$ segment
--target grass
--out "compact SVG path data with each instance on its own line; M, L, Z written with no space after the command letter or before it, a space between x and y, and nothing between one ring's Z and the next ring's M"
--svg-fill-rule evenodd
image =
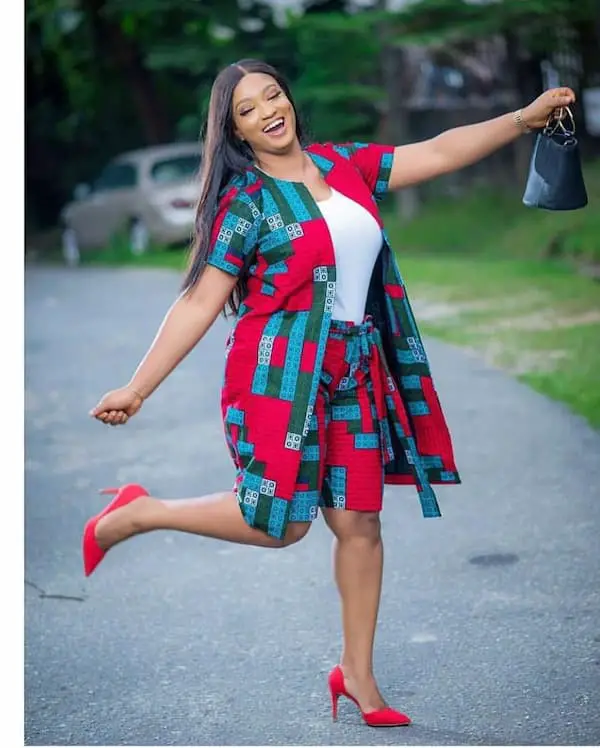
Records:
M90 265L117 266L123 265L134 266L170 268L178 271L183 272L187 263L187 247L166 248L159 245L151 245L143 255L132 255L126 237L116 235L106 248L86 253L83 257L83 264Z
M569 267L557 262L490 257L474 258L411 253L399 255L400 264L421 328L424 333L475 351L489 362L508 371L540 392L565 403L596 427L600 427L600 284L588 278L576 275Z
M557 214L523 207L518 194L505 194L479 190L469 198L430 202L410 224L401 223L393 214L387 215L386 225L423 332L471 350L550 397L561 401L600 429L600 280L576 272L583 267L600 269L600 177L600 161L584 168L590 204L585 210ZM117 238L104 250L85 257L86 264L167 267L182 273L186 263L186 252L155 247L142 257L132 257L122 240Z
M586 165L584 171L589 200L589 206L582 210L567 212L551 212L527 208L521 204L521 194L478 189L475 194L462 200L447 199L428 204L416 219L403 226L392 219L388 229L394 244L408 250L451 253L477 257L491 255L521 259L528 258L560 257L576 263L600 263L600 211L596 208L600 203L600 160Z

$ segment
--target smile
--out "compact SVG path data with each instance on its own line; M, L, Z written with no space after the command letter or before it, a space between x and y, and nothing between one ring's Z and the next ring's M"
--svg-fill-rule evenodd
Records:
M279 132L284 128L285 124L285 120L282 116L268 125L264 129L263 127L263 132L267 134Z

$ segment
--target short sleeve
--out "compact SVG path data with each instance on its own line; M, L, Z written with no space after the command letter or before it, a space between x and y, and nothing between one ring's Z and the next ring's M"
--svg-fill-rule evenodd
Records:
M394 157L395 146L367 143L352 142L344 144L334 145L334 149L348 160L355 166L376 199L382 198L387 193Z
M235 276L239 275L247 258L255 249L257 242L260 213L254 204L244 193L233 188L221 198L213 226L209 251L206 263Z

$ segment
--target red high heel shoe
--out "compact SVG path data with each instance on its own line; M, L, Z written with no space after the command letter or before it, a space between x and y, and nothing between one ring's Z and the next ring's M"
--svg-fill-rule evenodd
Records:
M361 712L361 716L367 725L373 727L394 727L411 725L411 721L409 717L389 707L365 713L360 708L358 701L346 690L343 673L340 667L336 666L331 672L328 680L332 703L332 712L333 720L337 721L337 716L338 700L341 695L345 696L356 704Z
M84 528L82 543L83 562L85 575L89 577L107 553L98 544L95 535L96 527L100 519L113 511L126 505L140 497L150 495L143 487L137 484L127 484L119 488L109 488L101 490L100 494L115 494L115 498L108 504L102 512L88 520Z

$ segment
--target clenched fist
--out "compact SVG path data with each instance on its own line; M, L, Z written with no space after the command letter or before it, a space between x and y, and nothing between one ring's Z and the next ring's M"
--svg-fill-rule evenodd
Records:
M108 425L116 426L125 424L129 418L136 414L140 409L143 403L143 398L136 392L128 387L123 387L109 392L103 396L98 404L90 411L90 415Z
M567 87L562 87L549 90L543 93L526 107L522 111L522 116L526 125L532 129L539 129L544 127L550 117L561 109L570 106L575 102L576 98L573 90Z

